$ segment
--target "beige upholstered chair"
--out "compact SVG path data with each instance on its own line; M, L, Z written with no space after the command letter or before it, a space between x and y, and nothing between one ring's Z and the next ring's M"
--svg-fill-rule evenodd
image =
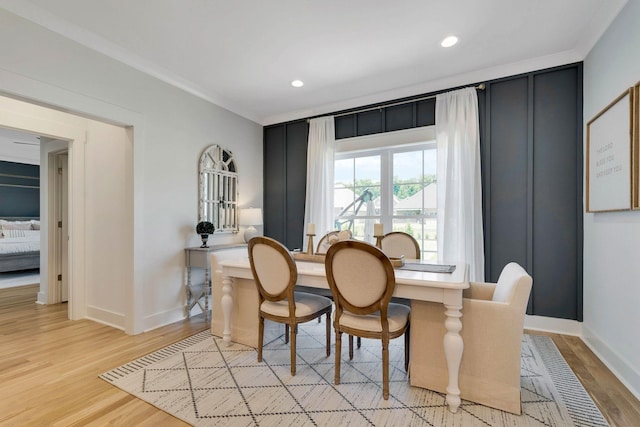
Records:
M318 254L325 254L331 245L341 240L346 240L352 238L352 232L348 230L343 230L339 231L332 231L324 235L319 241L317 245L316 252Z
M288 249L275 240L267 237L253 237L248 244L249 257L252 273L259 292L258 362L262 362L262 354L264 334L264 318L287 325L290 332L291 375L296 375L296 345L297 325L314 319L326 314L326 355L330 356L330 320L332 309L332 301L326 297L302 292L294 292L297 279L297 269L293 258ZM287 333L285 339L289 341Z
M381 244L383 252L389 257L393 257L398 258L403 256L407 259L421 259L421 251L418 243L414 237L409 234L402 232L390 232L383 236Z
M497 284L487 283L471 283L469 289L465 290L462 311L462 335L464 347L460 370L459 387L461 391L461 398L516 414L521 414L521 390L520 381L521 359L521 346L525 313L532 285L532 279L522 267L512 262L505 266L500 275ZM422 347L413 350L412 366L420 366L411 377L411 384L446 393L448 376L442 342L446 332L444 325L444 311L441 304L423 302L412 305L413 322L422 326L413 330L414 346L418 341Z
M349 334L349 358L353 359L353 336L378 339L382 340L383 396L386 401L389 396L389 340L405 335L405 369L408 369L409 347L410 307L390 303L395 287L395 275L390 260L380 249L365 242L350 240L334 243L328 250L325 261L326 274L333 295L336 308L334 319L336 340L335 384L340 384L341 336L343 332Z

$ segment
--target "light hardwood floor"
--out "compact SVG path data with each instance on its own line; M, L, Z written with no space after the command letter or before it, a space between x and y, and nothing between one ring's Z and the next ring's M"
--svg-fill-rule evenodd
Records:
M183 422L99 379L99 374L203 330L208 327L200 316L135 336L126 335L122 331L87 320L67 321L67 304L44 306L33 303L33 297L24 293L38 290L22 288L0 290L0 426L105 426L187 426ZM578 337L547 334L551 336L565 358L612 426L640 426L640 404L595 356Z

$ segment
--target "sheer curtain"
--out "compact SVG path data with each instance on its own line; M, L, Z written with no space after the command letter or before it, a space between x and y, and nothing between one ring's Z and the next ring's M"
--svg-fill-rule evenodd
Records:
M335 136L334 117L330 116L310 120L308 143L306 195L304 227L304 245L302 249L306 250L308 244L306 233L308 224L315 224L316 235L321 236L334 229L333 204L334 196L334 174ZM319 237L314 240L317 244Z
M467 88L438 95L436 99L437 178L438 258L445 261L463 261L469 264L469 281L484 281L484 250L482 216L482 200L479 135L478 106L477 96L475 88Z

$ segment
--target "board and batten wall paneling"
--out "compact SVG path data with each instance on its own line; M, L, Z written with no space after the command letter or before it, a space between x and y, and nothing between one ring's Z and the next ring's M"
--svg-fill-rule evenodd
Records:
M265 128L264 133L264 143L263 148L264 164L263 168L264 172L264 199L263 203L264 209L263 215L264 225L264 235L285 243L285 224L287 219L286 210L286 154L285 125L275 126Z
M308 135L308 131L309 127L306 121L299 121L288 125L286 135L286 210L287 214L285 244L289 248L293 249L298 248L303 248L305 205L306 193L306 183Z
M538 315L552 317L582 320L581 287L576 285L582 283L582 137L581 122L582 102L579 89L581 70L576 67L533 75L533 166L533 202L532 206L533 234L533 262L530 271L536 282L535 291L532 296L534 312Z
M486 91L478 94L479 104L482 162L486 281L495 282L507 262L518 261L535 279L527 313L531 314L578 320L582 320L582 151L582 63L577 63L486 82ZM265 235L275 238L293 248L301 246L304 206L306 170L306 121L272 125L265 128ZM336 140L346 138L401 129L435 124L435 99L411 101L403 106L388 106L336 117Z
M487 88L488 94L487 115L489 135L485 138L485 152L488 156L483 172L486 182L483 192L488 200L485 204L484 220L485 224L485 279L490 282L496 282L504 266L511 261L516 262L526 268L527 264L527 252L528 184L527 180L528 162L527 132L528 126L528 99L527 94L528 78L523 77L490 84Z

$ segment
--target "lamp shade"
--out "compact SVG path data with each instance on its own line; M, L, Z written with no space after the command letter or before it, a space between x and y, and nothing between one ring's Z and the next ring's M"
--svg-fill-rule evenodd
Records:
M239 216L239 224L243 226L250 226L263 225L262 212L262 208L246 208L240 209Z

